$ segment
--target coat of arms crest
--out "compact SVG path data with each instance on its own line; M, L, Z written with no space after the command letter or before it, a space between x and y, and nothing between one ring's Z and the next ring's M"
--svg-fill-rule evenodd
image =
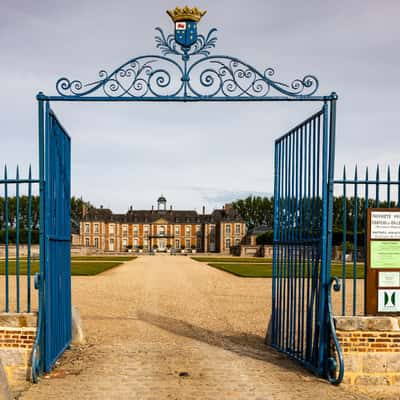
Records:
M200 11L197 7L191 8L186 6L183 8L176 7L174 10L168 10L167 13L171 17L175 24L175 39L177 43L184 47L188 48L196 42L197 38L197 24L205 14L207 11Z

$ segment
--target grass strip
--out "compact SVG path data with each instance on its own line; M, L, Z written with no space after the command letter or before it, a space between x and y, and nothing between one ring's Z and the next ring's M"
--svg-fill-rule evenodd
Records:
M237 276L244 277L272 278L272 263L257 264L243 263L226 263L228 264L220 263L208 263L209 266L228 272ZM331 275L336 277L342 278L342 266L339 264L333 264L332 267ZM364 264L358 264L356 270L357 278L364 278ZM346 279L353 279L354 276L353 271L353 265L348 265L346 269ZM304 275L300 275L300 271L299 270L299 277L302 277Z
M210 263L220 262L225 263L265 263L267 262L272 263L272 259L268 258L258 258L252 257L254 258L234 257L191 257L193 260L201 262Z
M75 276L85 276L96 275L105 271L123 264L123 261L102 261L77 261L73 260L71 263L71 274ZM9 261L9 275L16 275L16 261ZM20 275L27 275L27 261L20 261ZM39 272L39 262L34 260L31 264L31 273L32 275L37 272ZM5 275L5 262L0 260L0 275Z

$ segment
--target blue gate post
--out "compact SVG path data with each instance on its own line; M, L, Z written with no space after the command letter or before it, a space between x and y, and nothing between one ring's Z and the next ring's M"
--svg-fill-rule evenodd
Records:
M271 325L270 336L266 335L266 341L267 345L269 340L271 344L275 344L277 340L277 314L276 310L277 304L276 298L277 292L276 281L275 277L277 276L277 256L278 247L277 243L278 239L278 233L277 229L274 229L273 234L273 268L272 291L272 304ZM274 226L278 226L279 221L278 216L278 201L279 193L278 188L280 187L279 180L279 168L278 163L280 160L278 154L279 146L278 142L275 142L274 163L274 223L273 221Z
M37 95L38 105L38 129L39 161L39 182L40 204L39 226L40 226L39 238L40 250L40 272L35 274L35 287L38 291L38 309L37 332L32 355L32 381L37 384L38 377L42 375L44 368L43 354L45 346L43 319L43 312L44 296L43 279L45 260L45 174L45 154L44 150L45 140L44 141L45 131L44 125L45 119L44 100L42 91Z
M322 256L326 258L326 289L327 293L325 325L329 331L325 333L326 349L326 353L329 357L325 357L324 364L324 374L332 384L338 384L342 382L344 373L344 365L342 351L337 337L332 314L332 305L331 290L339 291L341 287L338 278L331 275L332 248L333 214L334 181L335 155L336 121L336 104L338 97L334 91L331 95L329 111L329 144L327 187L327 209L326 254ZM334 346L337 352L336 356L331 354Z

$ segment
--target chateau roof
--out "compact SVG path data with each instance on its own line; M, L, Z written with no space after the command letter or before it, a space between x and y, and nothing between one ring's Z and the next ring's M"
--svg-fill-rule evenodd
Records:
M214 210L212 214L199 214L193 210L169 210L165 211L153 210L130 210L125 214L114 214L110 209L94 208L89 210L82 220L87 221L115 222L120 223L154 223L159 220L164 220L171 224L178 223L200 223L235 222L243 222L239 215L232 209L220 209Z

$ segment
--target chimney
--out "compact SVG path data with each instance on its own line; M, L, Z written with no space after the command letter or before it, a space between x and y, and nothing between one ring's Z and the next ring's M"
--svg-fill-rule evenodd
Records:
M203 215L205 215L205 207L203 204L202 211Z
M85 203L82 203L82 217L85 218L87 214L88 210L87 211L87 207Z
M100 205L100 209L103 209L103 205Z
M132 212L133 210L133 206L131 204L129 211Z
M153 214L154 210L154 206L153 204L151 211Z
M172 212L173 208L171 204L170 207L170 212Z

